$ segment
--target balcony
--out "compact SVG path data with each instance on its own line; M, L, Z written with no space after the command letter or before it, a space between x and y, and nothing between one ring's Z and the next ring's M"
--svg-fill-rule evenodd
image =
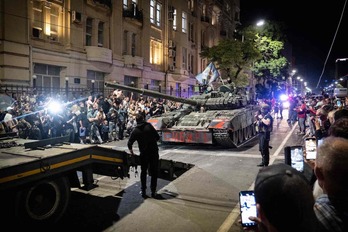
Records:
M128 9L124 9L123 12L123 17L137 20L142 23L143 21L143 14L141 10L139 10L137 6L135 5L137 4L132 4L132 6Z
M122 56L124 57L124 63L126 67L135 68L143 69L143 57L127 55Z
M109 49L101 47L93 46L85 46L85 48L87 56L87 60L90 61L95 61L107 63L112 64L112 51Z

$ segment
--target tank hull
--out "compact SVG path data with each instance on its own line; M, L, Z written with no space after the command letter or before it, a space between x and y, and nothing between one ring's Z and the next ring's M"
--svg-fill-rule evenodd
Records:
M176 143L199 144L206 144L217 145L227 147L239 147L257 136L257 135L254 125L254 116L259 109L257 106L250 105L244 108L229 110L210 110L203 113L197 112L192 112L182 117L173 124L173 125L166 127L164 121L166 120L166 116L153 117L148 120L160 134L162 143Z
M153 116L148 120L160 134L162 143L208 144L229 147L239 147L257 136L254 124L256 112L260 110L258 106L247 104L247 99L246 95L237 92L225 86L218 91L213 91L209 93L194 96L188 99L180 98L152 91L107 82L104 86L109 87L119 88L124 90L137 92L149 96L161 98L184 103L184 107L178 110L167 112L157 116Z

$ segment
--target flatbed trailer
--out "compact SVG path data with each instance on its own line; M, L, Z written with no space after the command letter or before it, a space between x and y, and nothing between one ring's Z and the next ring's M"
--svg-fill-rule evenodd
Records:
M68 206L72 188L80 188L88 191L96 187L93 176L95 174L113 177L114 178L129 178L130 167L139 165L139 156L131 156L125 151L118 150L114 147L99 145L68 143L69 137L59 137L57 138L36 141L17 138L0 138L0 208L1 218L15 218L20 224L39 227L51 225L60 221ZM159 178L170 180L175 179L194 165L160 159Z
M68 138L62 137L56 139L37 141L14 138L7 138L0 140L0 187L1 210L3 214L10 214L25 224L37 224L41 226L57 222L63 215L69 203L71 188L81 188L89 190L95 187L93 178L93 174L97 174L119 178L124 178L129 177L129 158L126 152L119 151L94 145L79 144L67 143ZM82 173L82 185L79 178Z

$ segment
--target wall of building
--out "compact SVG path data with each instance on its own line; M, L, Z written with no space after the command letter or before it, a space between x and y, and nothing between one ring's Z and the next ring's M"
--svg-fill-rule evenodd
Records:
M224 8L224 4L230 4L235 10L239 11L239 1L235 0L226 1L200 1L194 0L192 5L188 8L188 1L184 0L172 1L168 0L154 1L161 4L161 26L156 26L150 22L150 1L138 0L137 8L124 9L122 0L111 1L113 5L104 5L104 1L82 0L52 0L48 1L30 0L3 0L0 5L3 15L0 19L4 26L0 28L0 75L1 85L15 85L32 86L37 83L37 76L44 78L44 74L35 72L35 65L45 65L59 67L59 86L53 86L64 88L68 82L69 87L80 88L90 88L92 83L88 73L103 73L105 81L115 81L127 84L134 82L136 86L142 88L149 82L151 88L156 89L161 85L163 91L169 92L170 86L175 90L179 86L186 91L196 84L195 76L204 69L207 62L202 61L199 55L202 46L215 46L221 38L221 24L214 21L214 14L219 14ZM150 57L151 41L156 41L161 47L160 62L156 64L152 63ZM91 43L87 47L86 26L88 16L93 18L91 34ZM98 44L98 23L103 21L103 45ZM182 32L182 12L187 12L187 32ZM177 28L173 31L172 9L176 8L177 18ZM135 51L130 44L125 48L125 35L127 35L127 43L131 42L135 37ZM186 48L187 54L185 67L183 63L183 52ZM191 37L189 34L191 23L194 29ZM170 52L175 48L175 57L170 57ZM169 47L171 42L175 44L174 48ZM134 15L128 14L133 9ZM203 2L208 4L203 7Z

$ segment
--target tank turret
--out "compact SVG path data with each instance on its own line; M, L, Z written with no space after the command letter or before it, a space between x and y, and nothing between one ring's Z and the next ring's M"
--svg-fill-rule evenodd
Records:
M218 91L211 90L205 93L199 95L195 95L187 99L173 96L150 90L137 88L116 83L109 82L105 82L105 87L111 87L116 89L120 89L126 91L135 92L144 95L152 97L156 97L174 101L194 106L199 110L202 106L206 110L231 109L235 109L239 108L244 107L248 104L247 100L247 96L244 94L237 94L227 86L224 85L220 87Z
M183 103L182 108L176 110L164 112L163 114L151 116L147 121L151 123L161 136L161 142L166 143L212 144L228 147L239 147L245 144L257 135L254 124L256 113L260 107L253 105L248 105L248 100L247 95L232 86L224 85L220 86L217 90L205 89L203 94L195 95L187 99L173 96L154 91L132 87L112 82L106 82L104 87L110 87L116 89L133 92L152 97L160 98Z

